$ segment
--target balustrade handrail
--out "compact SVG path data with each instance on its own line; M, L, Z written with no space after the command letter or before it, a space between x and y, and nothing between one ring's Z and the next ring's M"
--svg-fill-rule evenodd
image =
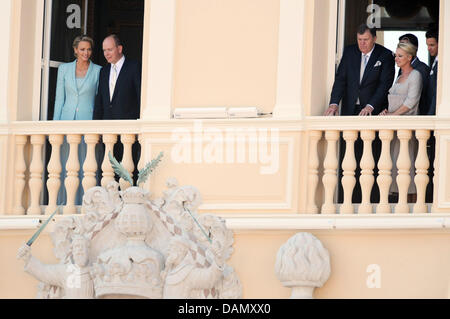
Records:
M450 123L450 118L438 118L434 116L367 116L363 117L357 116L343 116L335 117L313 116L305 119L304 130L308 131L315 130L325 131L334 130L342 131L347 130L390 130L409 129L413 130L424 129L430 130L447 129Z
M366 117L352 116L327 117L322 116L309 116L299 120L292 120L268 118L240 119L177 119L152 121L144 120L114 120L92 121L15 121L9 124L0 124L0 134L28 135L37 134L121 134L152 132L166 132L181 127L191 127L200 120L204 127L215 127L219 128L238 127L276 128L282 131L309 131L318 130L323 131L336 130L340 131L349 130L371 130L426 129L431 130L448 129L450 122L450 117L422 116L370 116Z
M82 135L87 134L137 134L140 132L140 128L137 124L135 120L124 120L122 121L40 121L34 122L30 121L22 122L13 122L10 126L9 132L15 135L27 135L42 134L46 135L51 134L78 134Z

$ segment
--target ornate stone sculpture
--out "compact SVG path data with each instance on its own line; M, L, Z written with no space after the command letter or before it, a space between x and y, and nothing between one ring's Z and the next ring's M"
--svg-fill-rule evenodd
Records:
M322 287L328 279L330 275L330 259L328 251L324 248L322 244L316 237L309 233L298 233L289 239L278 251L275 267L275 271L278 278L284 286L292 288L291 299L312 299L315 287Z
M72 241L72 260L70 263L54 265L44 265L37 259L31 255L31 248L26 245L22 246L18 252L18 258L25 260L25 271L44 283L40 290L41 296L62 297L72 299L89 299L94 297L94 287L92 279L90 275L90 270L88 257L89 241L85 238L81 236L75 236ZM44 289L48 289L48 293L44 293ZM56 286L51 290L51 286Z
M221 278L223 270L222 265L223 262L218 252L216 257L212 264L207 267L201 267L193 262L192 255L188 253L191 248L188 241L180 237L175 237L170 241L169 248L169 254L167 258L163 274L164 282L164 286L163 299L184 299L191 298L192 289L212 289Z
M110 183L107 188L95 187L85 193L83 201L84 215L67 216L58 221L51 236L54 246L54 252L60 263L56 265L44 265L31 256L30 248L26 246L19 250L18 257L25 260L25 270L40 281L38 298L240 298L242 294L241 284L235 272L226 262L232 253L233 233L226 228L224 220L214 215L198 215L197 209L201 202L201 196L197 189L191 186L178 186L176 179L169 179L167 183L169 189L163 193L165 197L150 201L148 192L138 187L131 187L120 193L117 182ZM90 250L84 250L86 258L82 259L76 247L81 238L90 246ZM71 277L67 269L72 269L75 275Z

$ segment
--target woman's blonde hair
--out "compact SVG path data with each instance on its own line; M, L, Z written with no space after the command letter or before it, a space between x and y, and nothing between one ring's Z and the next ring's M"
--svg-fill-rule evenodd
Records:
M94 46L94 42L93 39L85 35L80 35L82 36L77 36L74 40L72 45L74 49L78 48L78 46L80 42L86 42L90 43L92 50ZM77 57L77 54L74 52L75 57Z
M400 42L397 47L397 48L401 49L406 52L406 53L414 58L417 54L417 47L414 45L408 42Z

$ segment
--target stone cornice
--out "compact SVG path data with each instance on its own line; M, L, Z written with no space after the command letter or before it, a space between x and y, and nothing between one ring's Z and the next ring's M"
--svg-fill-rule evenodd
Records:
M360 215L350 216L328 215L262 214L217 214L226 220L227 227L235 231L247 230L250 231L258 231L313 230L425 230L439 230L450 231L450 214L411 214L410 216L390 215ZM40 225L39 221L45 221L48 217L44 215L34 216L5 216L0 216L0 231L5 230L19 230L36 229ZM71 215L55 216L56 220ZM49 224L47 231L51 231L53 222Z

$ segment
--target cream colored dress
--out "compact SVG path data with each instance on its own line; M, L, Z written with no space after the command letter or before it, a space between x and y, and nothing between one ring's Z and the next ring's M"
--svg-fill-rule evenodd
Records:
M409 75L405 82L399 83L397 79L389 91L388 99L389 103L388 112L394 112L403 105L409 108L411 110L402 115L417 115L423 85L421 75L417 70L413 70ZM414 181L415 173L415 160L417 153L418 144L416 139L413 135L409 142L409 151L411 162L411 167L410 171L411 181L408 191L409 195L416 193L416 189ZM391 152L391 156L393 163L393 171L392 175L393 181L389 192L398 192L398 186L397 188L396 178L398 174L398 169L396 163L398 158L400 147L400 142L396 135L395 136L392 142Z

